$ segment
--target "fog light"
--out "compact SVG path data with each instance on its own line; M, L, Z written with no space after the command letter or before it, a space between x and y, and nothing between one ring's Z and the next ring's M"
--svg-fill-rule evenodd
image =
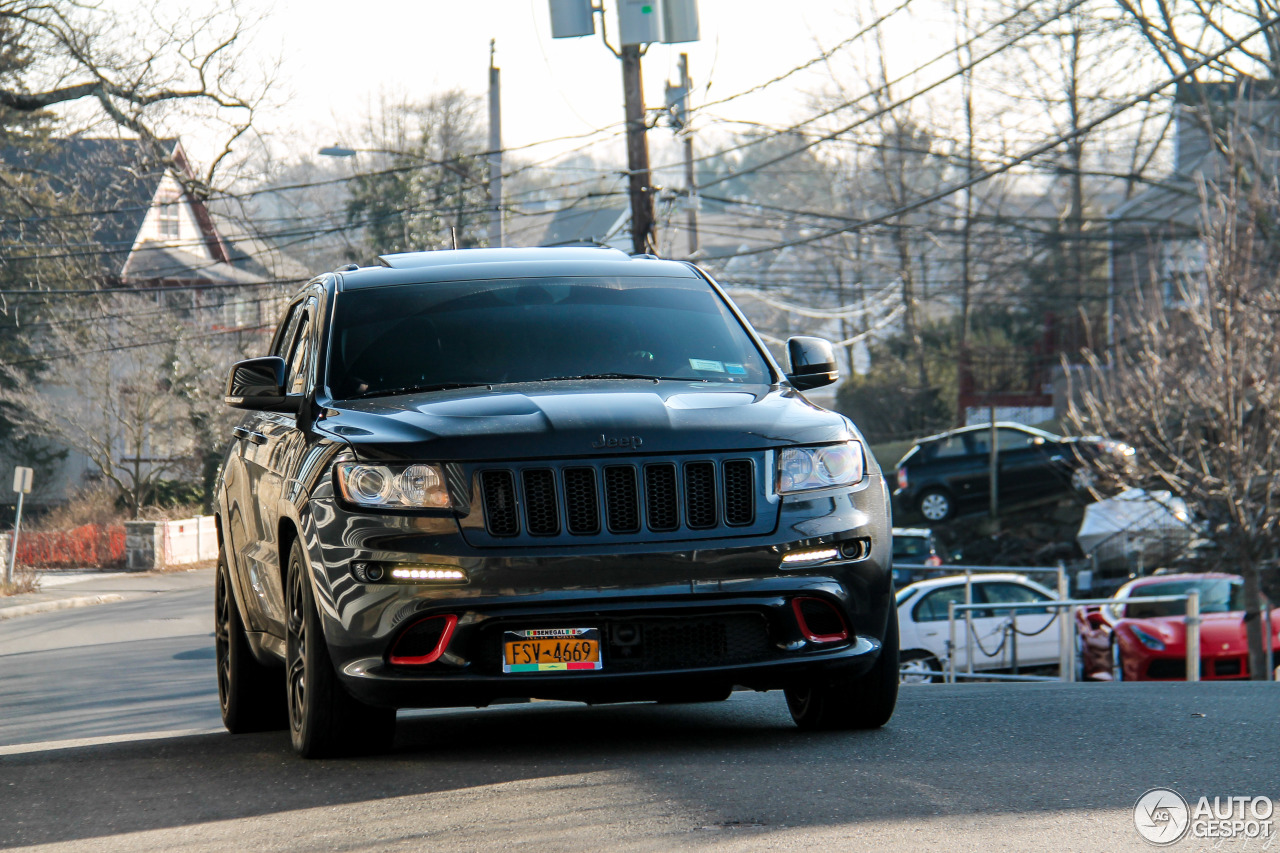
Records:
M828 561L836 558L840 553L835 547L801 550L790 552L784 555L781 561L783 565L810 564Z
M467 577L465 572L459 569L445 566L405 566L391 569L391 579L401 581L441 581L450 582L465 581Z

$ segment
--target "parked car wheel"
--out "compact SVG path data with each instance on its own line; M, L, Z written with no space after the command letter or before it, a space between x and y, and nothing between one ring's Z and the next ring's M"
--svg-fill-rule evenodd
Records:
M289 721L293 746L297 753L306 758L373 752L389 747L394 737L395 710L367 706L351 697L339 682L324 639L301 544L295 540L290 553L287 577L286 667Z
M787 688L785 694L789 710L798 727L807 731L846 729L870 729L882 727L891 717L895 708L899 684L899 658L897 612L890 609L882 648L876 662L868 672L857 678L831 683L814 683Z
M925 651L916 650L900 654L899 675L901 684L913 684L940 683L944 680L941 662L934 655Z
M234 734L283 729L287 724L283 671L277 667L264 666L256 660L249 646L241 616L235 601L226 560L220 549L215 582L215 653L219 697L223 722L228 731Z
M954 512L954 504L950 495L944 491L936 489L925 492L921 497L919 503L919 511L929 522L941 522L950 518Z

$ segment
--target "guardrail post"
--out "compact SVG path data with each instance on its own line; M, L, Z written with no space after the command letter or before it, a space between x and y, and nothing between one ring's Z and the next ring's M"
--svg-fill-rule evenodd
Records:
M1188 592L1186 607L1186 681L1191 682L1198 682L1200 674L1200 622L1199 591L1193 589Z
M972 610L966 609L964 613L966 640L966 671L968 675L973 675L973 662L974 658L973 649L974 632L972 626ZM973 605L972 592L972 572L966 567L965 578L965 605Z
M1070 659L1074 656L1075 632L1074 607L1064 610L1061 606L1053 610L1060 621L1058 629L1060 648L1060 680L1068 682L1074 681L1074 662ZM1057 568L1057 591L1059 599L1064 601L1070 598L1065 566L1060 562ZM1072 617L1069 621L1066 617L1069 613Z
M948 601L949 643L949 652L947 668L947 683L954 684L956 680L955 654L956 650L955 623L955 601Z
M1066 624L1070 626L1070 632L1062 631L1061 635L1063 639L1060 651L1060 680L1069 683L1075 682L1076 664L1075 660L1076 644L1075 639L1077 605L1069 605L1064 613L1062 608L1057 609L1058 614L1064 618Z
M1017 610L1013 609L1010 613L1010 621L1009 625L1010 633L1011 667L1011 674L1015 675L1019 675L1018 654Z
M1273 636L1272 607L1269 601L1264 600L1263 605L1265 647L1267 664L1266 665L1265 680L1275 680L1276 654L1273 650Z

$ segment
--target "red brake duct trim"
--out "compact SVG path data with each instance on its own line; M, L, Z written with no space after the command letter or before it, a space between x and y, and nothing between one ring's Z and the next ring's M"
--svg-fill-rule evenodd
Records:
M448 646L457 624L458 618L455 614L444 616L434 616L421 620L410 627L401 635L401 639L419 625L431 621L441 619L445 620L445 624L438 641L429 653L419 656L397 656L394 646L390 655L390 663L398 665L422 665L432 663L438 660ZM399 645L399 639L395 646Z
M792 600L792 607L801 631L806 640L815 644L822 644L846 641L849 636L848 627L838 609L829 602L819 598L809 597L800 597ZM841 624L841 631L837 634L816 634L808 625L802 611L802 602L813 602L828 608Z

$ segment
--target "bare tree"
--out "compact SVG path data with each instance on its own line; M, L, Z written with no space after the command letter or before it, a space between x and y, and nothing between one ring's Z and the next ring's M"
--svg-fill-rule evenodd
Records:
M198 487L212 444L224 440L228 415L218 393L222 370L244 349L259 349L261 334L228 335L186 322L182 314L154 298L116 294L81 303L76 317L64 316L45 325L39 336L39 358L57 367L50 380L13 364L0 369L7 387L0 387L0 402L22 435L55 442L85 455L135 515L154 495L164 480L180 480Z
M1095 354L1086 354L1087 368L1069 415L1078 430L1123 437L1136 447L1139 474L1163 482L1187 500L1210 525L1221 565L1243 575L1250 672L1255 679L1265 678L1270 665L1261 624L1261 567L1280 553L1280 352L1280 296L1273 285L1280 267L1280 247L1264 236L1260 223L1280 215L1280 196L1274 183L1264 187L1229 178L1220 186L1205 186L1199 243L1205 260L1202 274L1185 274L1138 286L1120 321L1121 334L1110 362Z
M29 59L19 74L0 77L0 107L19 113L33 113L57 107L79 109L78 118L91 120L95 115L155 145L157 156L162 155L159 139L180 122L188 127L195 121L214 121L223 127L224 150L208 161L207 170L189 189L196 192L211 185L218 169L232 154L234 143L251 128L255 108L268 87L271 69L247 60L240 52L250 23L233 0L192 15L189 7L152 1L121 15L107 4L90 0L0 0L0 32Z

